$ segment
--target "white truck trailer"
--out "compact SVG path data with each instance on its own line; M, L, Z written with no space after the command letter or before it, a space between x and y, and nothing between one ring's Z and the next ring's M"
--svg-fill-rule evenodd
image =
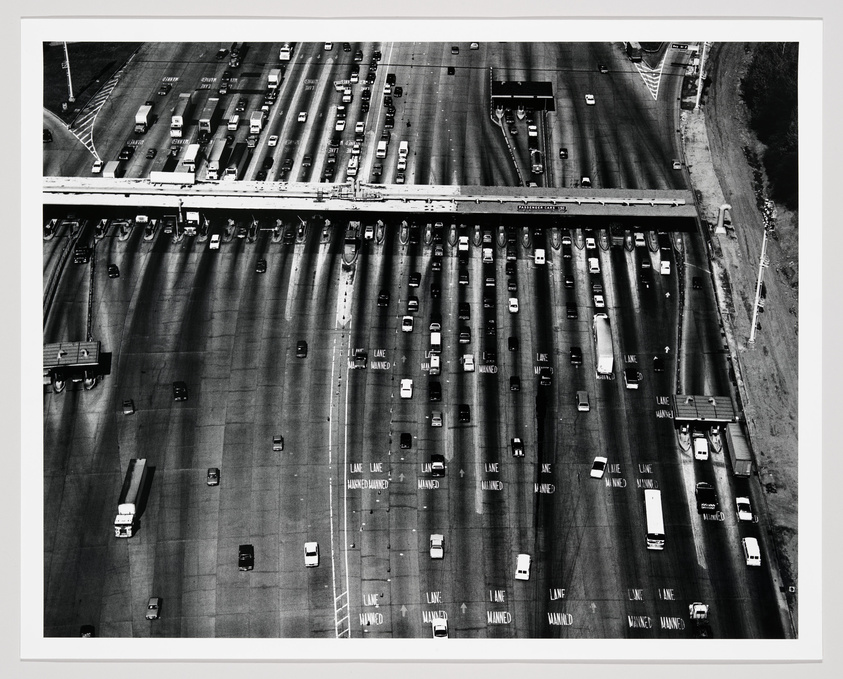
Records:
M135 123L134 132L137 134L145 134L151 124L152 110L152 106L146 104L139 107L135 117Z
M145 458L130 460L118 503L118 509L114 523L115 537L122 538L129 538L133 536L137 522L137 511L141 496L145 486L147 463Z

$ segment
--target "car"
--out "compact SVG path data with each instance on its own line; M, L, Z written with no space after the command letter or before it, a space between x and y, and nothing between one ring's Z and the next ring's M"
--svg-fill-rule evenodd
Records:
M458 421L461 423L470 423L470 406L467 404L460 404L458 407Z
M305 111L301 111L303 112L299 112L297 119L298 123L304 123L307 121L308 113Z
M572 346L570 350L570 361L571 365L582 365L583 361L582 349L578 346Z
M398 172L396 175L395 179L395 183L398 184L404 184L406 180L406 177L404 172Z
M496 319L487 319L485 326L485 331L487 336L496 336Z
M363 58L363 54L362 50L359 49L355 51L354 56L354 61L358 62L362 62Z
M460 359L463 366L463 372L475 372L475 363L473 354L466 354Z
M406 399L412 398L413 390L413 380L410 378L402 378L400 384L400 397Z
M256 181L265 181L267 178L268 174L266 169L260 169L256 174L256 178L255 176Z
M469 285L469 275L468 271L464 270L460 270L458 276L458 281L460 285Z
M595 98L593 94L586 94L585 96L585 100L587 105L595 105Z
M593 295L594 304L595 308L605 308L605 301L603 295L599 294Z
M408 297L407 304L407 313L414 313L418 311L419 307L419 300L417 296L413 295Z
M444 558L444 536L440 534L431 534L430 539L430 559L440 559Z
M377 304L380 307L384 307L388 306L390 298L389 292L385 290L382 290L379 292Z
M560 147L559 155L561 159L567 159L568 157L568 149L564 147L562 147L561 149Z
M160 615L161 600L160 597L150 597L148 601L145 617L148 620L155 620L159 619Z
M361 153L361 146L360 142L354 142L351 151L351 155L354 156L359 156Z
M356 134L360 134L364 133L365 127L365 122L361 121L360 121L355 124L355 132Z
M281 168L281 172L289 172L292 168L293 162L292 158L286 158L283 163Z
M484 293L483 298L483 307L487 309L493 308L495 304L495 295L492 293Z
M518 313L519 309L519 304L517 298L511 297L509 300L509 313Z
M339 132L340 132L344 131L346 122L345 119L338 119L335 124L335 130Z
M85 624L80 626L80 631L79 633L81 638L93 638L95 635L95 627L89 624Z
M103 160L97 160L92 164L91 174L101 174L104 164Z
M399 98L403 96L403 87L399 86L393 88L393 96L397 98Z
M384 95L383 104L386 107L392 107L394 102L393 101L392 97L387 94L385 97Z
M470 327L466 326L461 326L459 332L458 336L458 340L460 344L467 344L471 342L471 332Z
M511 452L514 457L524 457L524 448L522 440L518 437L516 437L511 439Z
M586 237L585 241L586 247L586 249L596 249L596 241L594 237Z
M692 439L693 443L694 459L704 461L709 459L709 450L708 441L702 433L694 432Z
M653 361L653 368L654 372L663 372L664 368L664 359L659 356L654 356Z
M445 475L445 459L443 454L432 454L430 457L430 461L431 475L434 476L441 477Z
M700 277L692 277L692 288L696 290L702 288L702 278Z
M531 562L531 557L527 554L518 554L517 558L515 579L520 580L529 580L530 576Z
M228 52L228 50L224 48L220 48L222 49L219 49L216 55L216 59L217 61L221 61L227 56Z
M641 373L635 368L625 368L623 371L623 376L626 389L633 389L638 390L641 378Z
M274 435L273 440L272 449L276 452L283 451L284 447L284 441L283 436L279 435Z
M405 315L402 320L402 332L412 332L414 327L414 317L407 315Z
M438 299L441 294L441 287L436 283L432 283L430 289L430 294L432 299Z
M508 339L508 350L511 352L517 352L519 348L519 341L517 337L511 336Z
M582 176L580 182L581 189L582 188L591 188L592 184L591 183L590 177L586 176Z
M271 135L268 140L268 146L270 147L276 147L279 139L278 135Z
M146 159L153 159L155 158L157 154L157 150L153 148L149 148L151 149L148 149L146 155Z
M590 472L590 477L598 479L603 478L607 464L607 458L602 456L595 456Z
M642 287L649 290L650 284L648 276L642 271L639 275L639 282Z
M735 497L737 517L739 521L747 521L751 522L755 520L752 511L750 501L748 497Z
M237 104L235 110L236 113L240 113L245 112L248 103L246 99L240 98L242 99L239 99Z
M578 311L577 306L575 302L566 302L566 317L569 319L578 319Z
M672 169L675 170L681 170L682 168L682 164L681 160L675 158L672 162Z
M343 44L343 50L346 52L350 52L351 50L351 46L349 43L345 42Z
M609 72L607 66L603 65L604 64L599 64L598 67L598 71L602 74L606 74Z
M332 51L333 47L333 42L325 42L324 45L324 50L327 51Z
M207 473L206 480L207 486L215 486L219 485L219 481L220 471L218 468L208 468Z
M134 147L129 146L125 146L119 153L118 160L128 160L132 158L135 151Z
M304 543L304 561L306 567L319 567L319 549L318 542L313 541Z
M135 408L134 403L132 399L126 399L128 400L123 400L122 405L122 411L124 415L130 415L135 412Z
M406 432L402 432L400 435L400 449L410 449L412 445L412 437L410 433Z
M109 264L107 268L107 274L109 278L117 278L121 275L118 266L115 264Z
M299 358L306 358L308 353L308 346L306 341L301 340L297 342L296 351L296 356Z
M160 96L166 96L171 90L173 86L169 83L163 83L159 88L157 94Z
M441 401L442 397L442 392L441 383L437 382L429 382L429 401Z
M564 287L567 289L573 289L574 287L574 277L571 275L565 275L564 280Z
M447 619L440 617L436 617L431 619L432 632L433 638L449 638Z
M511 376L509 381L510 385L510 392L520 392L521 388L520 376Z
M264 158L261 166L263 170L268 170L272 168L274 164L274 159L271 155Z
M238 566L240 571L251 571L254 567L254 547L250 544L239 545L238 556Z
M441 411L432 411L431 416L431 427L442 427L443 425L442 415Z
M266 272L267 268L267 261L264 259L258 259L256 266L256 273L262 274Z
M172 384L173 395L174 401L184 401L188 400L188 392L186 383L182 381L177 381Z

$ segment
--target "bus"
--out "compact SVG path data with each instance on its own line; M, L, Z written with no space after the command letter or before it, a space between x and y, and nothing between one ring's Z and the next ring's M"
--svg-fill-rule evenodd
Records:
M596 369L597 375L611 375L613 371L613 349L611 329L606 313L599 313L594 315L593 320L593 338L595 349L595 354L597 358Z
M647 528L647 548L651 550L663 550L665 537L661 498L661 494L659 490L649 489L644 490L645 509Z
M290 61L293 55L294 48L292 43L284 43L280 49L279 58L282 61Z

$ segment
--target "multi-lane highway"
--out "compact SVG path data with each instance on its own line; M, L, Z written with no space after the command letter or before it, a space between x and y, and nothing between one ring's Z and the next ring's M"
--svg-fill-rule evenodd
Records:
M349 215L304 213L204 210L210 230L195 237L163 232L168 208L109 208L93 205L74 210L80 231L62 223L44 246L45 313L44 343L98 339L108 359L93 390L71 381L61 394L44 387L45 636L71 636L90 623L101 637L430 637L434 620L445 619L451 638L687 638L694 635L688 604L706 602L714 637L775 638L786 636L767 552L760 568L747 566L740 539L763 536L762 523L738 522L734 497L758 492L750 481L734 478L725 448L697 460L670 416L670 397L679 394L733 395L702 239L691 222L652 219L622 226L613 245L610 219L529 218L355 215L365 229L352 258L346 240ZM684 189L683 174L673 170L675 98L656 98L616 45L528 44L444 44L334 43L297 45L244 177L253 180L269 156L268 180L321 181L327 162L339 94L333 86L358 62L362 83L374 52L381 51L367 115L356 83L333 181L344 181L356 122L365 121L360 177L367 178L380 161L385 182L396 179L399 139L409 141L406 183L516 186L519 166L529 167L528 124L538 127L548 171L532 177L548 187L575 187L587 175L595 187ZM217 89L227 62L215 59L220 45L147 44L138 51L96 121L93 138L100 158L113 160L127 143L139 147L125 171L132 178L163 170L171 144L168 114L183 87ZM529 78L553 82L556 111L500 121L489 99L490 65L496 81ZM243 97L259 105L280 45L252 44L223 99L232 111ZM126 468L132 458L146 458L151 468L142 498L137 536L115 539L113 525ZM88 175L93 156L58 133L45 155L45 174ZM662 491L665 548L647 549L646 488ZM385 119L382 93L388 72L396 74L395 121L387 158L375 158ZM592 329L594 315L606 313L610 322L613 368L601 376ZM135 110L152 99L160 117L145 136L131 134ZM720 498L720 512L698 514L694 485L711 482ZM142 213L158 222L155 231L114 225ZM254 571L238 570L238 546L254 545ZM90 262L74 264L72 250L81 242L94 247ZM529 579L515 578L518 554L531 555ZM319 544L319 566L305 566L304 543ZM444 558L431 558L431 535L444 535ZM147 599L161 596L160 618L146 620ZM609 459L602 478L591 478L592 463L598 455ZM45 206L45 223L68 216L65 208ZM187 383L188 400L173 400L175 381ZM626 387L626 368L641 375L637 390ZM658 231L671 232L669 250L659 250ZM220 485L207 485L207 469L220 469ZM103 239L95 238L95 225L111 219ZM577 406L578 391L587 393L588 411ZM163 81L175 85L165 96L156 94ZM514 438L522 441L524 456L514 456Z

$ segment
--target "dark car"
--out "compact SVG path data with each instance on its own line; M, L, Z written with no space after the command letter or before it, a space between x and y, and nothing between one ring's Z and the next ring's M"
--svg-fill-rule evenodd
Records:
M118 266L114 264L109 264L107 268L107 273L109 278L119 278L120 274Z
M412 437L410 433L406 432L402 432L400 435L400 449L410 449L412 444Z
M148 159L153 159L156 157L157 151L156 149L152 148L147 150L146 157Z
M256 266L256 272L260 274L266 273L267 268L267 261L264 259L259 259Z
M648 289L649 289L650 285L649 279L647 275L643 272L639 274L639 282L643 288Z
M497 361L497 356L496 351L492 350L487 350L482 352L482 360L485 365L495 365Z
M582 351L580 347L576 346L572 346L570 350L570 361L572 365L582 365L583 361Z
M441 401L442 395L441 383L437 382L431 382L429 385L429 401Z
M394 116L396 113L396 109L393 105L390 105L386 106L386 112L387 116Z
M369 112L370 104L368 100L363 100L361 103L361 112L365 114Z
M266 180L268 175L266 169L262 169L257 172L256 176L256 180L258 181L262 181Z
M659 356L654 356L653 363L653 368L655 372L663 372L664 368L664 359Z
M95 627L92 625L81 625L80 628L80 637L85 638L91 638L95 636Z
M290 158L286 158L282 166L281 171L284 172L289 172L292 168L293 164L293 160Z
M564 280L564 287L567 289L573 289L574 287L574 279L572 275L565 275Z
M351 51L351 47L350 43L344 42L343 45L343 49L345 52L349 52Z
M358 62L362 62L363 58L363 54L362 50L359 49L355 51L354 56L354 61Z
M458 421L462 423L466 423L470 422L470 408L468 404L460 404L458 407Z
M430 459L431 459L431 476L441 477L445 475L445 460L444 455L440 454L432 454Z
M382 52L377 50L373 52L372 59L374 61L380 61L382 57Z
M468 271L464 270L460 270L458 276L458 281L460 285L469 285L469 275Z
M418 287L420 284L421 276L420 272L412 272L409 277L409 287Z
M383 172L383 167L381 163L378 163L373 166L372 175L374 177L381 177Z
M273 167L274 163L274 158L270 156L268 156L263 160L262 165L262 169L267 170L271 169Z
M496 319L490 319L486 321L486 334L489 336L496 336Z
M517 352L519 348L519 341L517 337L511 336L508 339L508 350L511 352Z
M171 90L173 86L169 83L163 83L159 88L157 94L160 96L166 96Z
M510 376L510 391L520 391L521 385L519 376Z
M505 273L510 276L515 274L515 262L511 261L507 261L505 265Z
M561 159L567 159L568 157L568 152L567 148L563 147L560 150L559 154Z
M471 329L467 326L461 326L459 331L458 340L460 344L466 344L471 342Z
M172 383L173 395L174 401L184 401L188 400L188 391L186 383L182 381L177 381Z
M435 299L439 298L441 293L441 289L439 285L437 284L431 284L431 288L430 292L431 294L431 298Z
M240 98L234 112L238 113L245 112L248 103L246 99L244 99Z
M387 95L384 98L383 102L384 106L389 107L393 106L393 100L391 96Z
M397 98L399 98L403 96L403 87L399 86L393 88L393 95Z
M250 543L245 545L239 545L238 562L239 570L244 571L249 571L254 569L254 547Z
M228 52L228 50L224 48L220 48L222 49L219 49L216 55L216 60L218 61L222 61L227 56Z
M566 302L566 314L568 319L578 319L578 312L576 303L572 302Z
M125 146L120 152L119 157L118 155L118 160L128 160L132 158L135 151L134 147L129 146Z
M606 74L609 72L607 66L606 66L602 64L598 64L598 69L601 74Z
M206 478L206 484L209 486L215 486L219 485L220 472L219 468L208 468Z
M308 353L308 347L307 342L302 340L297 342L296 355L299 358L306 358Z
M378 296L377 306L384 307L388 306L390 298L389 291L381 290Z
M701 289L702 287L702 278L700 277L692 277L692 288L695 289Z
M487 293L483 295L483 304L484 308L493 308L495 304L495 295Z
M53 137L51 131L47 129L43 129L43 143L49 143L53 141Z
M394 116L388 115L385 117L384 126L387 128L394 128Z
M441 258L435 257L432 259L431 266L431 270L435 272L437 271L441 271L442 264L441 263Z
M466 302L461 302L458 306L458 318L461 320L470 320L471 314L470 307L470 303Z

